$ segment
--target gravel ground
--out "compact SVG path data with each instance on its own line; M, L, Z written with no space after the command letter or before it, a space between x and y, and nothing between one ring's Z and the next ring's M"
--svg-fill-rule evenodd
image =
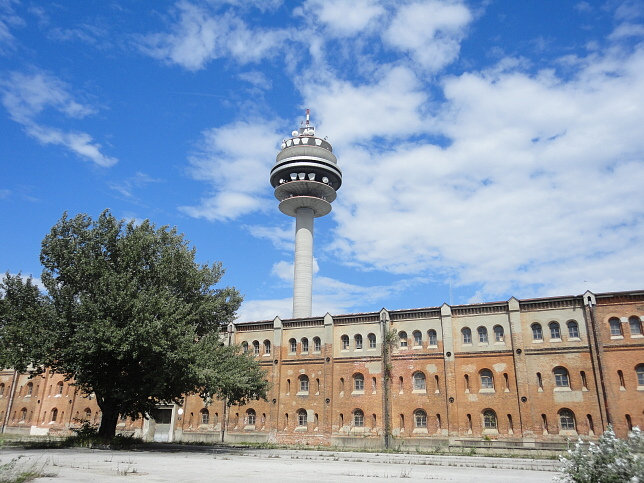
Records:
M283 450L259 450L203 447L169 451L165 450L123 451L76 449L30 450L18 448L7 448L0 450L0 465L17 458L16 467L40 469L49 476L34 480L38 482L122 482L128 480L159 482L181 482L260 480L264 483L307 480L314 481L352 482L381 479L404 479L408 481L430 480L452 482L517 482L526 483L551 481L556 474L556 461L506 458L360 453Z

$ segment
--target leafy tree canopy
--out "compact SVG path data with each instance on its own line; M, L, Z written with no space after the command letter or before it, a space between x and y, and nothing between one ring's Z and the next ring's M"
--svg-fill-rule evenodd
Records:
M4 282L6 294L3 299L0 340L7 348L6 361L18 369L30 364L64 374L86 393L94 393L102 413L99 436L113 437L119 414L133 416L148 413L160 402L178 401L183 394L198 393L205 397L226 397L230 405L266 395L267 385L262 372L254 361L236 348L224 346L220 328L233 320L242 298L235 288L213 288L225 272L220 263L200 265L195 262L195 252L174 228L157 228L147 220L139 224L116 219L106 210L95 220L83 214L70 218L65 213L43 240L40 259L43 266L42 281L49 295L44 297L32 284L7 275Z

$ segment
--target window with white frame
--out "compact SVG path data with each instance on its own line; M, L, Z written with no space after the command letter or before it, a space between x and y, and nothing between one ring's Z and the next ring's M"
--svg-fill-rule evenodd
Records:
M353 379L354 391L364 391L364 378L363 374L359 373L357 373L353 375Z
M255 340L254 342L253 340L253 349L254 355L259 355L260 353L260 346L259 341Z
M426 390L426 379L424 373L420 371L418 371L413 374L413 389L422 391Z
M321 339L318 337L314 337L313 340L313 351L316 352L321 352Z
M609 321L610 331L610 335L613 336L623 336L622 332L621 323L619 319L617 318L611 318Z
M429 330L428 331L428 345L431 346L436 346L437 344L437 334L435 330L431 329Z
M563 367L556 367L553 371L555 379L555 385L558 387L570 387L569 376L567 369Z
M376 347L376 338L375 334L371 333L369 335L368 333L369 348L371 349L375 349Z
M400 333L399 331L399 345L402 349L403 348L408 346L407 334L405 331L401 331Z
M342 350L348 350L349 348L349 339L348 335L342 335L341 338Z
M642 386L644 386L644 364L640 364L635 367L637 378L637 385L641 387Z
M263 344L264 344L264 354L266 355L270 355L271 353L271 344L269 340L265 340Z
M559 419L561 431L562 430L574 431L576 429L574 413L569 409L561 409L559 412Z
M472 337L471 330L469 327L465 327L461 330L462 334L463 342L465 344L471 344L472 342Z
M575 320L571 320L567 322L568 332L568 337L571 338L579 338L579 329L578 324Z
M480 326L477 330L479 339L479 343L483 344L487 344L488 342L488 332L486 327Z
M630 328L631 336L636 335L641 335L642 333L641 321L639 317L635 316L631 316L630 318L629 316L629 324Z
M304 375L300 375L298 379L299 379L299 392L302 393L308 393L309 391L309 380L308 376Z
M296 353L297 349L297 343L296 339L292 338L289 341L289 352L292 353Z
M493 376L492 372L488 369L484 369L480 371L481 390L482 389L494 389L494 385Z
M495 337L495 342L503 342L504 340L504 330L502 326L498 325L497 325L493 328Z
M422 346L422 333L419 331L417 330L412 333L414 340L414 346Z
M301 353L308 353L309 351L309 343L308 338L302 338L301 341Z
M414 423L416 428L427 428L427 415L425 411L421 409L417 409L414 413Z
M491 409L486 409L483 413L484 428L487 429L497 429L497 417L495 412Z
M532 332L534 341L542 341L543 339L542 327L539 323L535 323L531 325Z
M363 348L363 339L361 334L357 334L354 336L355 348L357 350L359 350Z
M297 423L299 427L306 427L307 425L307 414L306 410L300 408L297 412Z
M553 321L549 323L550 334L550 338L553 339L561 339L560 328L559 322Z
M364 414L362 410L358 409L355 409L353 413L353 422L355 427L364 427Z

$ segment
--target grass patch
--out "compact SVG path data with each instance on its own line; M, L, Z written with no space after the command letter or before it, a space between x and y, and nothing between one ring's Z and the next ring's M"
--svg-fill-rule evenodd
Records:
M46 473L44 469L46 462L40 463L37 461L21 461L21 457L15 457L7 463L0 465L0 483L21 483L28 482L40 477L55 476L55 475Z

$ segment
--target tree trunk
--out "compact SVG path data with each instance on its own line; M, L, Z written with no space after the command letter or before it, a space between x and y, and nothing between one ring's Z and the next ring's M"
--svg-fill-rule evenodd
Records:
M119 415L119 414L114 404L109 401L104 400L100 406L102 414L101 421L98 433L99 437L110 440L114 438Z

